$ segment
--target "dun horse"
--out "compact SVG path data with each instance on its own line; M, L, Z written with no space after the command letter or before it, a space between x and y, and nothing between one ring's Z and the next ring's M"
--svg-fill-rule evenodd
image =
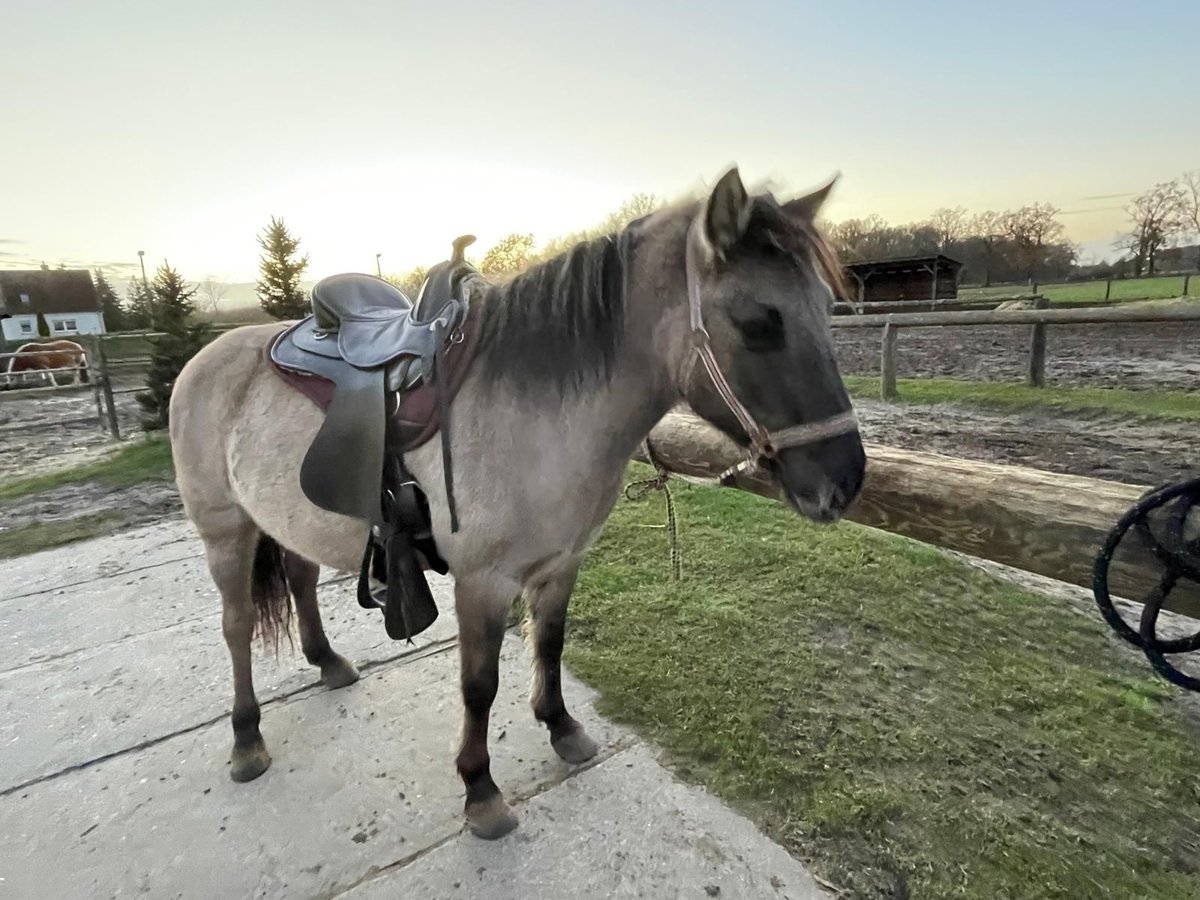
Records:
M405 454L404 462L428 496L436 546L454 576L464 722L456 766L465 786L465 818L474 833L490 839L508 833L518 822L489 771L488 721L499 678L498 663L507 617L516 598L525 596L533 664L531 705L555 752L571 764L588 760L599 748L563 703L560 671L567 607L581 562L619 496L627 461L660 418L681 400L740 444L772 471L796 511L818 522L834 522L860 491L866 460L849 398L836 364L828 319L840 268L813 221L832 185L782 203L769 194L749 195L733 168L704 196L649 214L614 235L589 240L501 285L469 275L472 314L482 316L478 352L454 400L448 439L453 452L458 528L452 528L438 440ZM270 766L251 674L251 641L258 624L267 634L289 616L291 590L303 653L331 689L349 685L359 678L354 665L332 649L322 627L316 593L319 564L350 572L358 570L369 531L367 522L322 510L308 500L297 481L302 459L324 419L320 409L270 371L263 350L280 326L263 324L230 331L207 345L180 374L171 402L170 431L182 499L204 545L210 571L223 599L223 629L234 671L232 779L255 779Z
M13 356L8 357L4 369L4 386L11 387L30 374L38 374L49 378L52 385L59 386L55 371L72 370L72 379L80 383L88 382L86 353L80 344L66 339L42 342L29 342L18 347Z

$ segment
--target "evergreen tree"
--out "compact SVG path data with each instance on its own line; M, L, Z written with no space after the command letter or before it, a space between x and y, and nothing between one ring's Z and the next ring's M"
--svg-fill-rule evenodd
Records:
M256 289L261 308L276 319L298 319L309 313L309 301L299 286L301 276L308 264L308 255L298 256L299 239L292 236L282 220L273 217L258 241L264 252L260 259L260 276Z
M110 332L122 331L126 328L126 314L119 301L118 295L99 268L95 272L95 283L98 301L103 318L106 330Z
M196 289L188 286L179 274L164 261L149 288L149 302L151 326L162 334L154 339L150 370L147 375L146 390L135 396L141 408L142 429L149 431L166 428L168 424L170 399L174 384L184 366L207 343L209 328L204 322L192 322Z
M130 283L128 287L124 312L126 328L130 330L150 329L153 316L153 295L148 283L135 278Z

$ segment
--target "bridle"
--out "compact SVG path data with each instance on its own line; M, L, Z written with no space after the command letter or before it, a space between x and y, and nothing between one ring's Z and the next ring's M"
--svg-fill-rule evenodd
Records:
M858 430L858 421L853 408L818 421L798 424L773 432L758 422L736 395L721 368L713 351L710 336L704 324L701 304L699 270L696 258L700 239L696 223L692 223L686 239L685 263L690 319L689 341L691 349L681 377L681 385L686 385L697 360L702 363L718 393L749 438L745 459L724 472L718 479L723 484L728 484L740 473L760 467L764 462L776 458L779 452L786 449L810 444Z

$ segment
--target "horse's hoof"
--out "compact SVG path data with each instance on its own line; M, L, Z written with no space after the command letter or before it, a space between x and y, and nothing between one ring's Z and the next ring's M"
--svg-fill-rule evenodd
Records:
M482 839L493 840L500 838L514 830L518 824L518 819L500 794L496 794L491 800L465 806L468 827L473 834Z
M243 783L251 781L263 774L269 767L271 763L271 758L261 738L257 744L243 750L234 749L231 759L230 777L234 782Z
M553 749L562 760L572 764L582 763L594 757L600 749L598 743L589 736L581 726L576 730L556 740L551 741Z
M356 667L342 656L333 653L332 659L321 667L322 682L328 689L333 690L346 687L358 681L360 676Z

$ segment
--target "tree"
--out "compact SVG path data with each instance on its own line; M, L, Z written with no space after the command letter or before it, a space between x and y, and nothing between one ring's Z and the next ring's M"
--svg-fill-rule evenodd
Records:
M258 240L264 252L260 259L260 275L256 289L261 308L276 319L292 319L301 318L308 314L310 304L299 286L301 276L308 264L308 255L298 256L299 239L291 235L282 219L273 218Z
M1057 218L1062 211L1050 204L1036 203L1003 213L1002 227L1014 244L1018 263L1023 274L1032 281L1036 280L1039 269L1045 261L1045 246L1063 240L1064 228Z
M969 223L968 230L970 237L977 241L982 251L982 266L985 286L991 286L992 265L997 242L1002 239L1003 223L1003 217L998 213L992 210L988 210L973 216Z
M950 247L962 241L968 234L968 219L967 210L960 206L953 208L942 207L934 211L927 225L934 230L937 247L940 252L944 252Z
M146 431L163 429L169 425L169 403L175 382L186 363L204 346L208 337L208 327L205 323L190 321L194 311L193 299L197 289L188 286L181 276L164 261L149 288L151 296L151 319L153 327L162 333L154 339L150 366L146 380L146 390L137 394L136 399L141 409L141 426Z
M1187 225L1187 229L1200 245L1200 170L1192 170L1184 173L1180 180L1180 185L1182 200L1182 214ZM1197 270L1200 271L1200 247L1198 247L1197 264Z
M415 301L428 274L428 268L424 266L418 266L405 273L384 275L385 279L407 295L411 299Z
M490 276L514 274L523 270L533 261L534 238L532 234L521 234L514 233L505 236L486 252L479 267L481 272Z
M1186 227L1187 221L1185 211L1186 196L1183 186L1176 182L1162 182L1136 197L1126 209L1131 225L1131 230L1117 241L1117 247L1131 252L1135 277L1141 276L1144 272L1153 276L1158 252L1172 242Z
M127 328L131 330L147 329L151 327L153 315L153 295L148 282L134 278L130 283L127 290L125 323Z
M228 286L209 276L197 286L197 303L200 310L210 315L215 315L219 310L219 304L228 292Z
M119 301L117 294L100 269L96 269L94 274L94 278L99 306L102 314L105 329L110 332L120 331L126 328L126 314Z

